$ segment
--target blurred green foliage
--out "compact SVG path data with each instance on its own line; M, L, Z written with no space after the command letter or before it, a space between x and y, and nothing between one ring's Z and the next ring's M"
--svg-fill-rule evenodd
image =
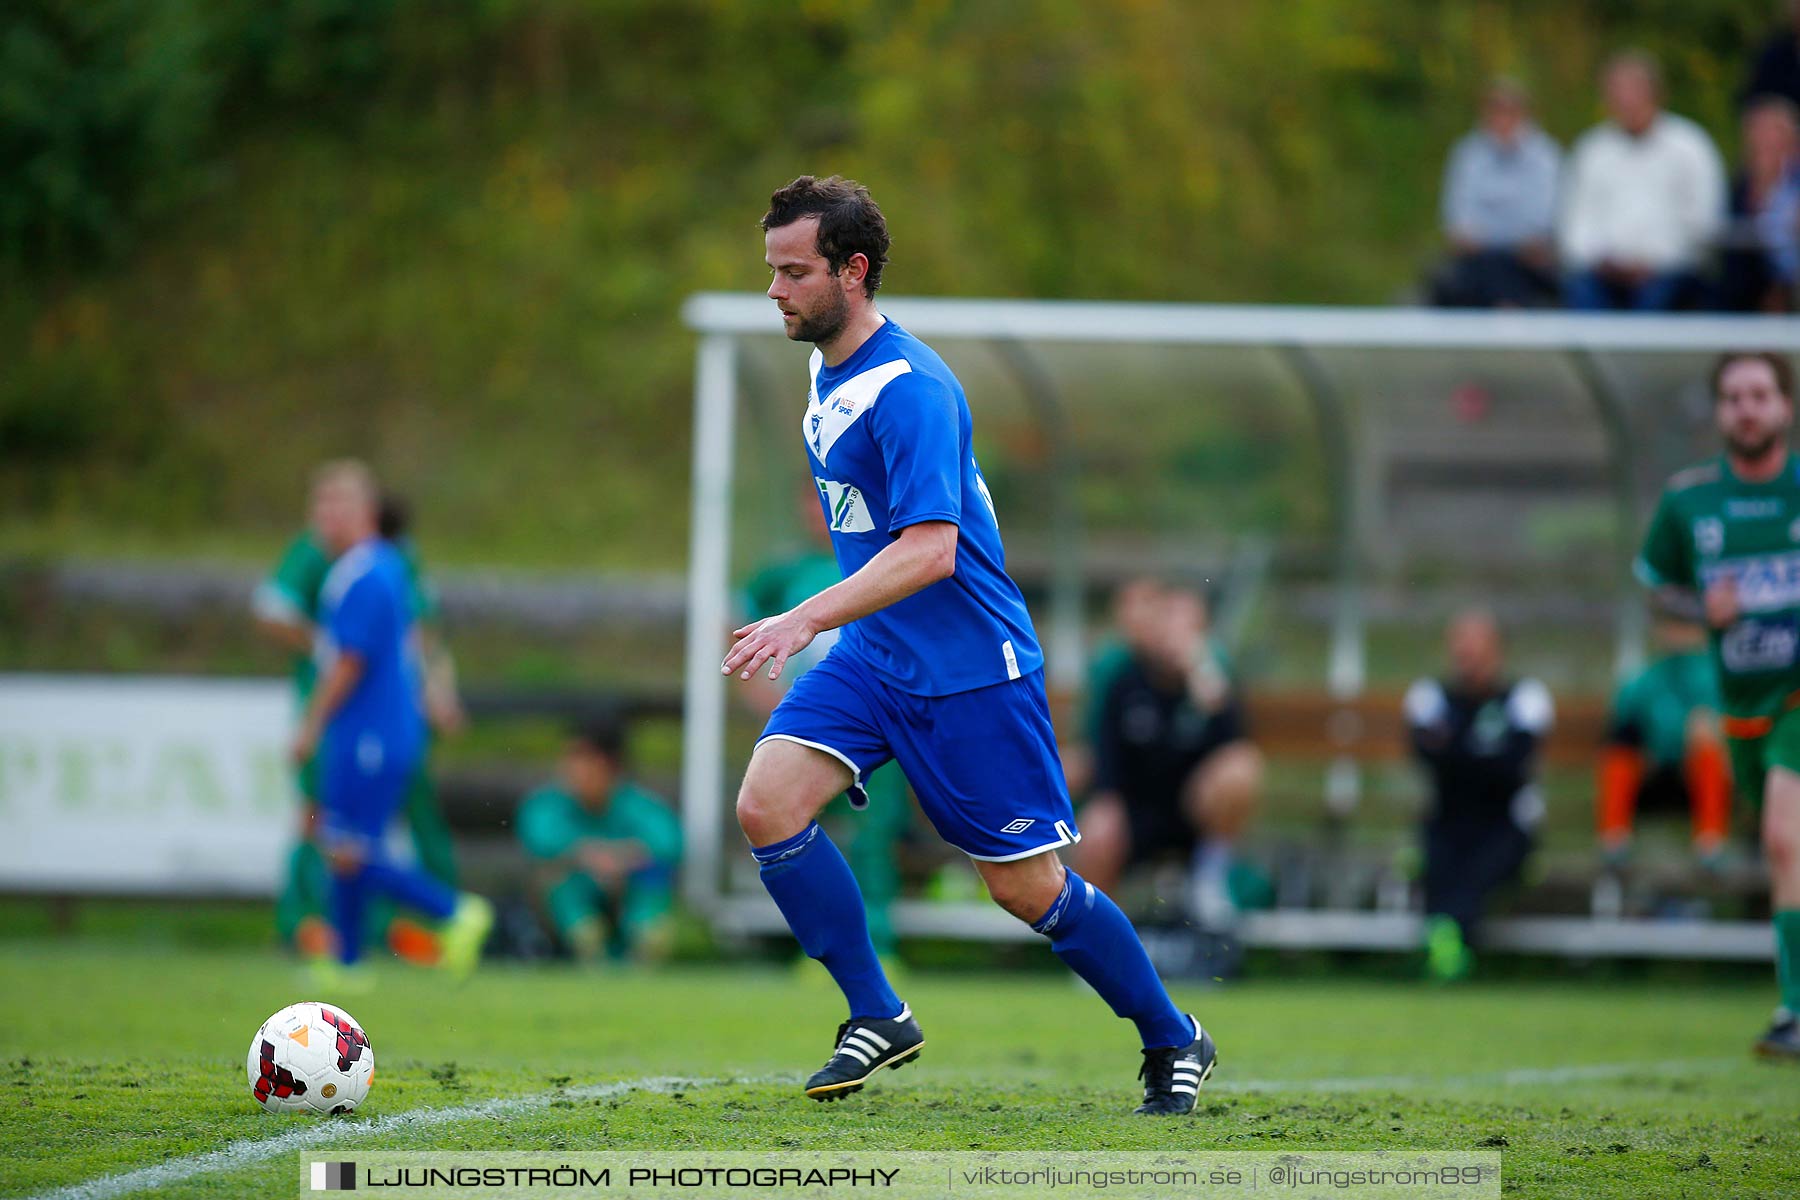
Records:
M252 4L213 0L13 0L0 44L0 249L14 263L46 264L98 253L118 254L130 247L141 221L168 215L182 203L204 194L235 115L319 105L380 82L396 50L390 40L399 16L396 0L267 0Z
M1664 59L1674 108L1700 120L1734 152L1734 90L1777 5L1765 0L1422 3L1418 0L1151 3L652 0L12 0L0 22L0 546L260 546L294 522L307 466L328 453L361 452L413 496L438 557L673 568L684 556L691 339L675 317L682 297L701 288L759 288L764 275L754 224L770 188L803 171L848 173L872 185L896 233L889 284L896 293L1380 304L1401 295L1436 250L1437 176L1485 78L1504 71L1534 87L1546 127L1565 142L1597 118L1594 71L1609 49L1640 43ZM1209 474L1234 461L1223 447L1181 446L1181 470Z

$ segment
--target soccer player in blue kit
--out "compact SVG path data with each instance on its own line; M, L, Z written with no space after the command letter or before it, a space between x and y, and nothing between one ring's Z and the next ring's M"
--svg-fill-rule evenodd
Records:
M875 1072L914 1060L925 1042L919 1024L889 984L871 944L856 880L814 817L835 795L849 790L854 804L863 778L890 759L897 760L940 836L970 857L998 905L1049 938L1051 949L1139 1031L1143 1046L1141 1115L1189 1114L1217 1058L1211 1037L1172 1003L1130 922L1110 899L1063 865L1056 851L1078 839L1045 695L1041 653L1021 592L1006 572L994 505L971 449L971 413L960 384L935 352L877 311L874 301L890 244L884 218L866 188L847 179L803 176L775 192L762 223L771 287L788 338L815 344L801 433L843 578L792 609L738 629L721 671L748 679L765 668L772 679L823 630L844 631L825 659L797 681L772 714L750 760L736 809L766 887L807 954L821 961L844 992L851 1016L839 1029L832 1056L805 1084L808 1096L827 1101L859 1090Z
M440 938L440 964L460 974L473 968L493 919L492 905L477 895L456 892L417 865L393 862L386 849L386 836L426 748L423 670L413 612L411 576L401 552L378 536L379 497L373 477L358 464L338 463L322 468L314 495L319 536L335 559L319 593L318 681L291 750L298 763L319 754L323 845L332 867L332 918L338 940L338 961L316 963L320 985L349 990L368 981L356 973L366 906L373 894L381 894L445 921Z

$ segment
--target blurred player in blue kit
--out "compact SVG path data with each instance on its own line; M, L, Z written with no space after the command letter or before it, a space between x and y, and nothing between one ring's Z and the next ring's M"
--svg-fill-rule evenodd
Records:
M1052 950L1137 1028L1143 1046L1141 1115L1189 1114L1217 1058L1211 1037L1171 1001L1131 924L1109 897L1063 866L1056 851L1079 839L1047 705L1041 652L1019 588L1006 573L994 504L971 448L971 413L960 383L937 354L875 309L889 244L884 218L866 188L849 180L802 176L775 192L762 222L771 287L789 339L813 343L811 384L801 425L807 458L843 578L787 610L738 629L721 671L747 680L764 670L774 679L825 630L843 630L829 654L795 683L771 715L738 793L737 815L769 892L807 954L821 961L844 992L850 1011L827 1062L804 1086L809 1097L829 1101L858 1090L876 1071L913 1061L925 1041L919 1025L887 980L870 939L856 878L815 816L839 793L858 798L864 778L891 759L899 763L938 834L970 857L998 905L1049 938Z
M273 571L258 585L252 601L259 631L289 654L299 711L304 711L316 681L315 639L323 588L333 563L318 526L334 514L330 509L309 513L308 525L288 543ZM309 959L335 955L335 936L329 922L330 871L317 841L318 809L317 762L312 760L298 765L294 778L301 802L301 835L288 860L287 878L276 902L276 924L282 939ZM408 564L411 601L427 657L425 708L433 734L453 734L466 722L456 690L454 662L436 626L440 615L435 592L406 533L406 505L384 489L379 516L381 537L393 543ZM403 811L417 858L437 877L454 887L456 875L453 841L433 787L428 753L419 760ZM396 955L418 963L436 963L439 952L437 933L392 912L386 903L370 905L367 932L378 933ZM329 491L337 474L370 477L369 467L356 459L326 463L315 474L309 493L309 510Z
M332 867L331 915L337 938L337 962L320 961L320 984L344 988L364 981L354 970L360 958L364 914L371 897L381 895L443 921L440 962L455 973L467 972L476 961L494 914L486 899L456 891L416 865L397 863L387 850L387 835L423 755L426 739L421 660L408 568L399 550L379 536L379 496L369 472L341 465L322 474L315 500L319 536L335 560L320 592L318 678L291 750L298 764L318 755L323 845Z

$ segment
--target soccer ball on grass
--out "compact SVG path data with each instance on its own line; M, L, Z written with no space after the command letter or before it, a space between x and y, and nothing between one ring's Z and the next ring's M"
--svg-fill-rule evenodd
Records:
M247 1057L247 1074L252 1093L263 1109L272 1112L307 1112L322 1115L349 1113L367 1096L374 1073L374 1054L363 1028L342 1007L316 1002L304 1002L283 1008L265 1021L252 1040Z

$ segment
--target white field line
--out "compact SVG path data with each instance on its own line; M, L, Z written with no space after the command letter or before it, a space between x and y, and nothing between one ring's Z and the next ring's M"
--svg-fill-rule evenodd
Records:
M241 1169L284 1155L312 1148L352 1143L374 1135L423 1129L477 1119L517 1115L547 1108L558 1100L594 1100L640 1092L668 1093L739 1083L769 1082L764 1079L696 1078L661 1076L504 1097L452 1107L415 1109L367 1120L312 1120L268 1138L238 1140L215 1150L170 1159L150 1166L96 1178L38 1194L30 1200L104 1200L183 1181L199 1175Z
M286 1154L323 1146L336 1146L378 1134L425 1129L477 1119L515 1115L547 1108L556 1101L603 1099L638 1091L661 1093L717 1087L735 1083L792 1082L788 1077L702 1079L661 1076L498 1098L465 1105L410 1110L365 1121L315 1121L263 1139L245 1139L214 1150L167 1160L155 1165L93 1179L38 1194L28 1200L106 1200L216 1172L241 1169ZM1443 1088L1550 1085L1625 1077L1645 1073L1663 1074L1736 1065L1741 1059L1666 1059L1546 1068L1528 1068L1455 1076L1379 1076L1276 1080L1221 1080L1207 1083L1203 1094L1306 1091L1338 1093Z

